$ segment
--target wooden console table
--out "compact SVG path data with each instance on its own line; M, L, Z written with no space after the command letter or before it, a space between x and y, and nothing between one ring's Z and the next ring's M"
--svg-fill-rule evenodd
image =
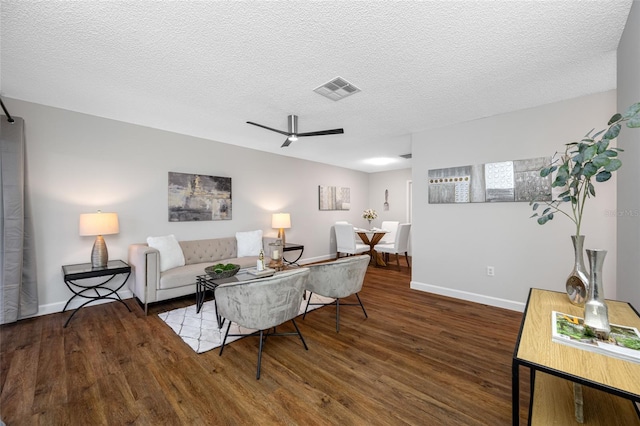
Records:
M577 424L574 413L573 383L585 386L583 398L584 408L584 423L590 425L640 425L640 420L636 406L632 401L640 402L640 364L553 342L551 328L551 314L554 310L573 315L583 317L583 308L571 304L565 293L536 289L531 289L529 295L513 357L512 368L512 417L514 426L519 424L519 366L528 367L531 373L529 424ZM607 300L610 323L640 328L640 314L628 303Z

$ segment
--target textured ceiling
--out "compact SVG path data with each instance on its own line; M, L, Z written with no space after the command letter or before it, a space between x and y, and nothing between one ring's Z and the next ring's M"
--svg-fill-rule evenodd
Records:
M411 161L397 157L411 151L411 133L616 88L616 51L632 1L471 1L381 2L364 1L280 2L127 1L37 2L1 0L0 93L4 96L223 142L369 172L411 167ZM304 138L282 149L283 136L245 123L249 120L286 131L288 114L299 115L299 132L344 127L345 134ZM336 102L314 93L313 89L339 75L363 90L357 94ZM371 166L362 161L375 157L393 157L398 161L386 166Z

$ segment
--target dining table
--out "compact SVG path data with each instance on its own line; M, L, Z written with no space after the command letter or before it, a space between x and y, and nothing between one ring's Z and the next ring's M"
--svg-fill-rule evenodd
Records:
M387 232L388 231L377 229L368 230L364 229L357 229L356 227L355 232L360 238L363 242L365 244L369 245L370 249L369 253L373 263L376 266L386 266L386 264L381 254L381 253L376 252L374 248L380 241Z

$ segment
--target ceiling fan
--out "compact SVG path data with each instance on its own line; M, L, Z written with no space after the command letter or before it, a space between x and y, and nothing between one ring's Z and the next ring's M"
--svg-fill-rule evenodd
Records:
M285 147L289 146L292 142L297 141L297 137L302 137L326 135L337 134L342 134L345 132L342 128L318 131L312 132L298 133L298 124L297 126L298 118L296 115L288 115L288 132L283 131L271 128L251 121L247 121L247 123L279 133L283 135L287 136L287 138L281 147Z

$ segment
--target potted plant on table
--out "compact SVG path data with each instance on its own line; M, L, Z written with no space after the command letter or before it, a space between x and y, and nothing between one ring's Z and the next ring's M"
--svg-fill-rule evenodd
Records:
M564 215L576 225L576 231L572 238L575 254L574 268L566 283L567 293L572 303L581 305L587 300L588 280L583 258L584 235L581 234L582 219L587 200L596 196L594 183L605 182L611 178L613 173L621 167L622 163L618 156L622 149L610 146L610 142L618 136L624 122L628 128L640 128L640 101L628 108L623 114L617 113L608 121L608 127L593 134L593 129L579 141L566 144L565 153L556 153L552 159L551 164L540 171L540 176L545 177L555 174L551 187L566 189L549 201L531 201L534 213L531 217L536 217L539 224L544 225L553 219L558 214ZM545 207L540 214L538 210L541 206ZM548 198L552 194L545 194Z

